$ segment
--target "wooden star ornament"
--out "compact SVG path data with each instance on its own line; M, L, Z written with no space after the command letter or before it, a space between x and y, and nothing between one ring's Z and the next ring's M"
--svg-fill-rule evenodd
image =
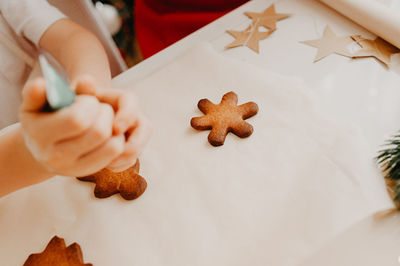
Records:
M277 28L276 23L277 21L290 17L290 14L284 14L276 13L274 4L273 4L261 13L251 12L245 12L246 15L254 21L259 21L259 25L265 27L269 29L274 30Z
M111 171L107 169L104 169L92 175L84 177L79 177L78 180L92 182L96 184L94 191L95 196L98 198L106 198L118 193L126 200L133 200L137 198L143 194L146 189L147 185L146 181L143 177L139 175L139 161L138 159L135 165L122 172L116 173Z
M322 38L313 40L303 41L301 43L309 45L318 49L317 54L314 60L316 62L329 55L335 53L344 56L348 57L352 57L351 53L346 48L349 44L353 43L353 39L349 36L338 36L331 30L329 26L326 26L324 30Z
M83 258L80 246L76 243L71 244L70 246L66 247L64 239L54 236L48 244L43 252L30 255L23 265L26 266L81 266L93 266L89 263L85 264L83 261Z
M400 50L394 46L379 37L378 37L373 40L363 38L359 35L355 35L355 36L350 37L361 46L361 50L357 51L352 55L354 58L369 57L374 57L383 63L388 66L390 63L392 55L400 52Z
M198 108L206 115L199 117L195 117L191 119L191 126L198 130L211 130L208 136L209 143L214 146L219 146L223 145L227 134L231 132L240 137L243 138L250 136L253 132L253 127L248 123L244 121L246 119L256 115L258 111L258 107L256 103L250 102L237 106L238 98L234 92L230 92L225 94L219 104L214 104L207 99L203 99L198 102Z
M259 27L257 23L253 22L252 24L243 31L238 31L228 30L226 31L236 39L231 43L226 46L225 49L228 49L241 46L246 46L252 50L257 53L259 53L259 41L265 39L269 36L275 31L273 30L272 30L264 32L260 32L258 29Z

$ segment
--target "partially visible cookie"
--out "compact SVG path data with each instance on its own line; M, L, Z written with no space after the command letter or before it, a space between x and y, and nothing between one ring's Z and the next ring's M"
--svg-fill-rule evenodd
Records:
M240 137L243 138L250 136L253 131L253 127L248 123L244 121L246 119L256 115L258 111L258 107L256 103L250 102L237 106L238 98L234 92L230 92L225 94L219 104L214 104L207 99L203 99L198 102L198 108L206 115L199 117L195 117L191 119L191 126L198 130L212 130L208 136L209 143L215 146L219 146L223 145L227 134L231 132Z
M116 173L106 169L104 169L92 175L84 177L77 178L82 181L86 181L96 183L94 193L97 198L105 198L113 195L119 193L124 199L129 200L133 200L137 198L143 194L146 189L147 185L146 181L143 177L139 175L139 161L138 159L135 165L122 172Z
M43 252L34 254L31 254L25 262L24 266L79 266L93 266L90 263L86 264L83 262L83 258L80 246L76 243L71 244L70 246L66 247L64 239L54 236L48 244Z

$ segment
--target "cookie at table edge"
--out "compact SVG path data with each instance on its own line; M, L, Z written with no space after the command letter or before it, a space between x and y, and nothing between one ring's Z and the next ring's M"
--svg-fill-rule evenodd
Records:
M42 252L30 254L23 266L52 266L57 265L80 266L94 266L90 263L84 264L82 252L78 243L74 243L66 247L64 239L57 236L54 236L50 241Z

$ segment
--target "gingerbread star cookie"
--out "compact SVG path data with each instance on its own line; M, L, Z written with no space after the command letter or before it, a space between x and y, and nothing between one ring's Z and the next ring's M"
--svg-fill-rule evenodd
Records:
M93 266L90 263L86 264L83 262L83 258L80 246L76 243L71 244L70 246L66 247L64 239L54 236L48 244L43 252L30 255L23 265L26 266L52 266L56 265L69 266Z
M143 177L139 175L139 159L135 165L120 173L115 173L109 170L104 169L92 175L84 177L77 178L82 181L86 181L96 183L94 193L97 198L106 198L118 193L126 200L133 200L137 198L143 194L146 189L147 185L146 181Z
M195 117L191 119L191 126L198 130L212 130L208 136L208 140L212 146L219 146L223 145L227 134L231 132L239 137L244 138L250 136L253 132L253 127L248 123L244 121L244 120L257 114L258 110L257 104L253 102L249 102L238 106L238 97L233 91L225 94L219 104L214 104L207 99L203 99L198 102L198 108L206 115L199 117Z

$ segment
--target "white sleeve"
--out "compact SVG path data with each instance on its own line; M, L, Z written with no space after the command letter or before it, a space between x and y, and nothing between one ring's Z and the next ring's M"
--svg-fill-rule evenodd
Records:
M37 46L42 35L53 23L62 18L66 17L63 13L53 6L49 4L46 0L0 0L0 12L17 35L24 37L33 42Z

